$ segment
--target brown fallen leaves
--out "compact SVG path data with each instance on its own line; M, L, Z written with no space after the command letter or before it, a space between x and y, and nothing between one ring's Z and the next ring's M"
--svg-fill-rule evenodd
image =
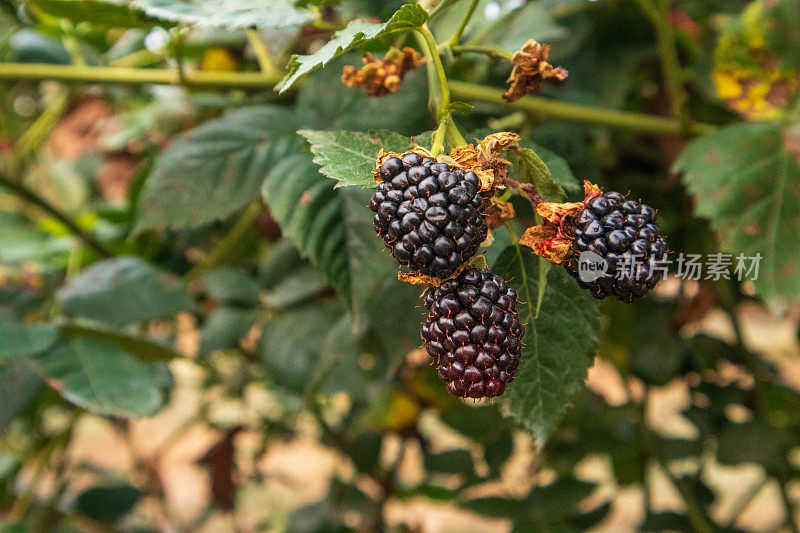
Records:
M526 42L519 51L515 52L511 60L515 64L507 82L512 84L502 97L509 102L513 102L530 93L538 92L544 82L549 79L563 81L568 75L568 71L561 67L554 67L547 61L551 46L546 44L541 44L532 39Z
M351 65L345 65L341 79L344 84L350 87L365 87L368 96L379 97L395 92L399 89L407 72L413 68L424 63L425 59L416 51L406 46L401 50L392 47L382 59L378 59L369 52L365 53L362 59L364 66L358 69Z
M536 213L544 218L542 224L528 228L519 240L520 244L531 248L539 255L553 263L560 264L568 254L571 247L572 241L569 220L584 209L587 201L601 194L600 188L584 180L585 199L581 202L556 203L542 202L536 206Z

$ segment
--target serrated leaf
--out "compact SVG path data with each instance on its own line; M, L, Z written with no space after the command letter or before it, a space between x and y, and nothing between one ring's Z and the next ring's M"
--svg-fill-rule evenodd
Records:
M175 228L199 227L214 221L226 218L249 203L255 198L264 179L273 165L302 146L302 141L294 133L298 126L296 113L288 108L265 106L253 106L233 111L176 137L167 149L160 154L150 175L146 181L139 200L136 226L137 230L168 227Z
M532 148L519 148L508 152L508 157L512 164L512 172L518 181L526 183L533 183L536 187L538 194L548 201L557 202L563 202L566 197L565 191L553 178L547 166Z
M296 26L310 22L313 18L311 13L294 7L291 2L284 0L198 0L193 2L178 0L130 0L129 5L133 8L140 10L149 17L176 23L188 24L201 27L254 28L278 28Z
M782 130L779 123L763 122L730 125L694 141L687 147L675 163L673 170L684 173L683 182L695 198L695 211L697 215L709 219L719 239L721 251L752 257L761 254L758 277L752 280L757 292L768 301L777 302L780 298L791 300L800 296L800 278L797 274L797 265L800 260L800 248L791 244L800 241L800 225L797 220L797 214L800 210L800 156L798 150L800 134L792 130ZM732 270L738 262L734 256Z
M380 253L382 246L372 227L371 213L366 207L369 200L369 191L353 188L334 189L335 181L322 176L310 156L296 155L279 162L265 182L261 192L274 218L279 222L286 235L327 279L353 310L356 328L360 327L366 303L396 270L388 255Z
M56 328L50 324L38 324L28 325L18 320L8 313L0 312L0 361L11 358L26 357L43 351L53 344L57 338Z
M337 32L331 40L314 53L309 55L296 55L292 57L289 66L289 74L275 87L280 93L284 92L296 82L300 77L317 68L324 66L333 59L346 52L368 41L396 31L403 31L418 28L427 21L428 15L424 8L415 4L404 4L385 24L375 24L356 20L351 22L343 29Z
M66 19L76 23L87 22L91 24L105 27L124 28L151 27L158 22L148 17L141 10L133 9L118 1L100 0L29 0L28 4L34 13L38 15L42 13L60 19Z
M320 171L330 178L337 180L336 187L346 186L375 187L372 172L375 168L377 155L380 150L402 152L412 147L412 139L392 132L383 130L367 133L340 131L318 131L302 130L297 132L309 141L315 162L321 167Z
M143 260L133 257L120 257L96 263L69 281L67 285L58 291L57 297L66 311L85 318L117 326L121 326L153 318L170 317L181 311L194 309L195 305L186 292L183 284L178 280L158 271Z
M553 179L561 188L568 193L582 193L583 189L581 181L576 178L565 159L551 150L540 145L523 139L520 146L531 148L538 155L540 159L547 167Z
M549 274L551 279L547 286L537 319L536 313L539 279L539 263L537 257L517 246L506 248L492 269L506 279L518 292L520 301L518 308L521 321L527 325L520 365L513 383L503 397L505 414L510 416L531 433L538 445L542 446L561 419L573 396L581 390L594 356L594 350L597 344L598 314L596 301L567 277L562 269L554 269Z
M36 357L37 364L49 385L55 389L68 401L97 414L127 418L151 416L159 410L163 403L163 395L149 367L116 346L94 339L80 338L73 341L62 343Z

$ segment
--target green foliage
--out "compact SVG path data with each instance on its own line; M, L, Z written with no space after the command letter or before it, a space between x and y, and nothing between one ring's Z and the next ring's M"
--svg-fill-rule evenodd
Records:
M799 300L800 128L797 124L798 8L795 1L673 2L574 2L259 0L32 0L0 3L0 484L0 531L212 529L223 512L247 508L263 487L264 470L250 466L280 446L308 440L341 463L319 501L270 515L255 529L319 532L418 528L417 502L437 502L481 515L515 532L608 530L607 518L620 490L645 492L641 523L625 525L643 531L738 531L751 501L732 497L708 465L759 467L772 491L747 489L788 509L762 528L790 529L798 471L793 455L800 436L800 394L784 368L789 341L775 349L761 304L780 314ZM370 204L378 151L404 152L415 145L451 149L495 130L518 132L522 140L499 156L511 162L507 177L535 188L536 195L499 187L484 196L511 202L516 216L493 229L473 264L487 264L517 290L525 335L520 365L505 395L490 403L450 397L420 344L426 287L398 280L398 268L374 230ZM653 206L673 254L761 254L759 278L685 281L673 278L636 303L597 302L560 268L518 245L520 235L539 220L532 202L582 200L582 178ZM221 436L199 463L208 470L212 500L196 519L153 518L152 505L164 504L163 465L175 439L183 440L188 424ZM135 453L125 473L72 459L76 439L83 439L86 412L120 437L130 436L131 420L159 415L167 424L188 398L194 412L146 461ZM530 38L552 46L550 61L571 71L568 79L512 104L501 98L512 66L507 57ZM398 90L378 98L340 81L345 66L363 67L363 51L379 59L391 48L414 47L428 63L392 80ZM681 438L652 422L666 396L679 396ZM772 118L758 123L725 111L735 103ZM529 487L508 485L530 459ZM586 468L603 463L603 481L587 482ZM677 502L665 512L658 493L666 487ZM715 52L732 70L711 72Z
M293 134L298 125L295 115L286 108L267 106L240 108L177 137L157 159L154 168L146 182L138 203L137 229L169 227L175 228L198 227L229 216L253 200L267 174L274 165L296 149L300 141Z
M785 130L775 121L730 125L690 144L675 164L675 170L684 173L684 182L696 200L696 214L709 219L720 241L722 249L730 253L748 256L762 255L758 277L753 282L759 294L769 301L790 300L800 296L800 277L794 272L800 258L797 247L785 244L800 240L800 227L794 217L800 209L800 165L795 147L798 132L794 129Z
M561 418L571 398L582 388L588 368L591 366L597 341L597 306L592 298L573 284L566 283L566 274L560 269L552 271L537 315L535 304L540 284L538 259L518 245L507 248L492 268L507 280L518 292L521 302L519 306L520 319L526 326L525 345L522 352L520 366L513 384L505 396L505 412L530 431L539 446L543 446Z
M51 386L55 388L65 399L94 413L123 418L152 416L163 406L164 397L156 382L152 368L134 358L120 348L102 341L86 338L81 338L61 343L36 357L36 365Z

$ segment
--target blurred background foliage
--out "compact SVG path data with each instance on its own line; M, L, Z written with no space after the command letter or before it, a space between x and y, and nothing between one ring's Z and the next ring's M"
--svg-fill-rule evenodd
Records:
M798 89L800 6L793 0L747 2L736 0L442 0L409 5L389 0L225 0L2 0L0 14L0 531L9 531L584 531L798 531L800 378L796 370L800 287L800 191ZM362 132L341 137L354 146L353 174L362 181L379 146L430 145L431 118L424 67L411 71L398 92L377 99L339 82L344 64L360 65L360 53L416 44L409 31L427 22L439 46L454 99L474 106L454 119L468 141L494 130L517 131L572 199L580 198L579 179L631 194L658 208L660 225L675 253L762 253L760 278L756 281L666 279L651 296L632 304L594 301L556 268L549 272L540 317L529 322L528 354L553 375L537 386L523 371L509 393L495 403L464 401L448 396L420 347L421 288L400 282L372 229L367 189L340 186L321 173L301 131ZM569 69L567 81L509 105L500 98L511 68L507 56L530 38L553 45L549 62ZM515 196L515 222L495 231L485 259L498 272L537 295L540 266L532 255L516 263L517 236L535 220L529 204ZM291 54L302 54L298 64L316 68L306 76L284 78ZM538 410L518 392L539 386L550 400ZM472 9L460 40L449 41ZM323 46L333 38L350 51Z

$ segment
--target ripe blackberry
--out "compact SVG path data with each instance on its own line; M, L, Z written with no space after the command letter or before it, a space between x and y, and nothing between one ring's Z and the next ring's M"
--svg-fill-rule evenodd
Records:
M656 218L656 211L651 207L632 200L626 200L619 192L609 192L590 199L574 219L572 251L563 264L568 273L578 280L578 284L599 299L614 295L621 301L628 302L643 296L652 289L663 276L662 266L666 264L668 250L666 240L660 236ZM584 252L593 252L605 260L609 266L604 273L594 273L584 272L583 281L579 272L580 255ZM590 260L597 257L586 254Z
M512 380L519 363L523 337L525 329L520 323L516 309L517 297L516 291L508 286L504 280L487 269L467 268L454 279L445 282L428 294L425 304L430 314L421 331L428 354L434 359L440 378L446 382L448 392L455 396L472 398L495 397L501 395Z
M392 256L401 264L410 267L412 271L441 278L448 278L466 261L473 256L487 235L487 227L482 216L483 200L479 194L480 180L474 172L455 169L444 163L437 163L433 158L424 158L413 152L400 157L390 157L380 166L379 173L382 180L370 203L370 208L375 212L374 227L391 251Z

